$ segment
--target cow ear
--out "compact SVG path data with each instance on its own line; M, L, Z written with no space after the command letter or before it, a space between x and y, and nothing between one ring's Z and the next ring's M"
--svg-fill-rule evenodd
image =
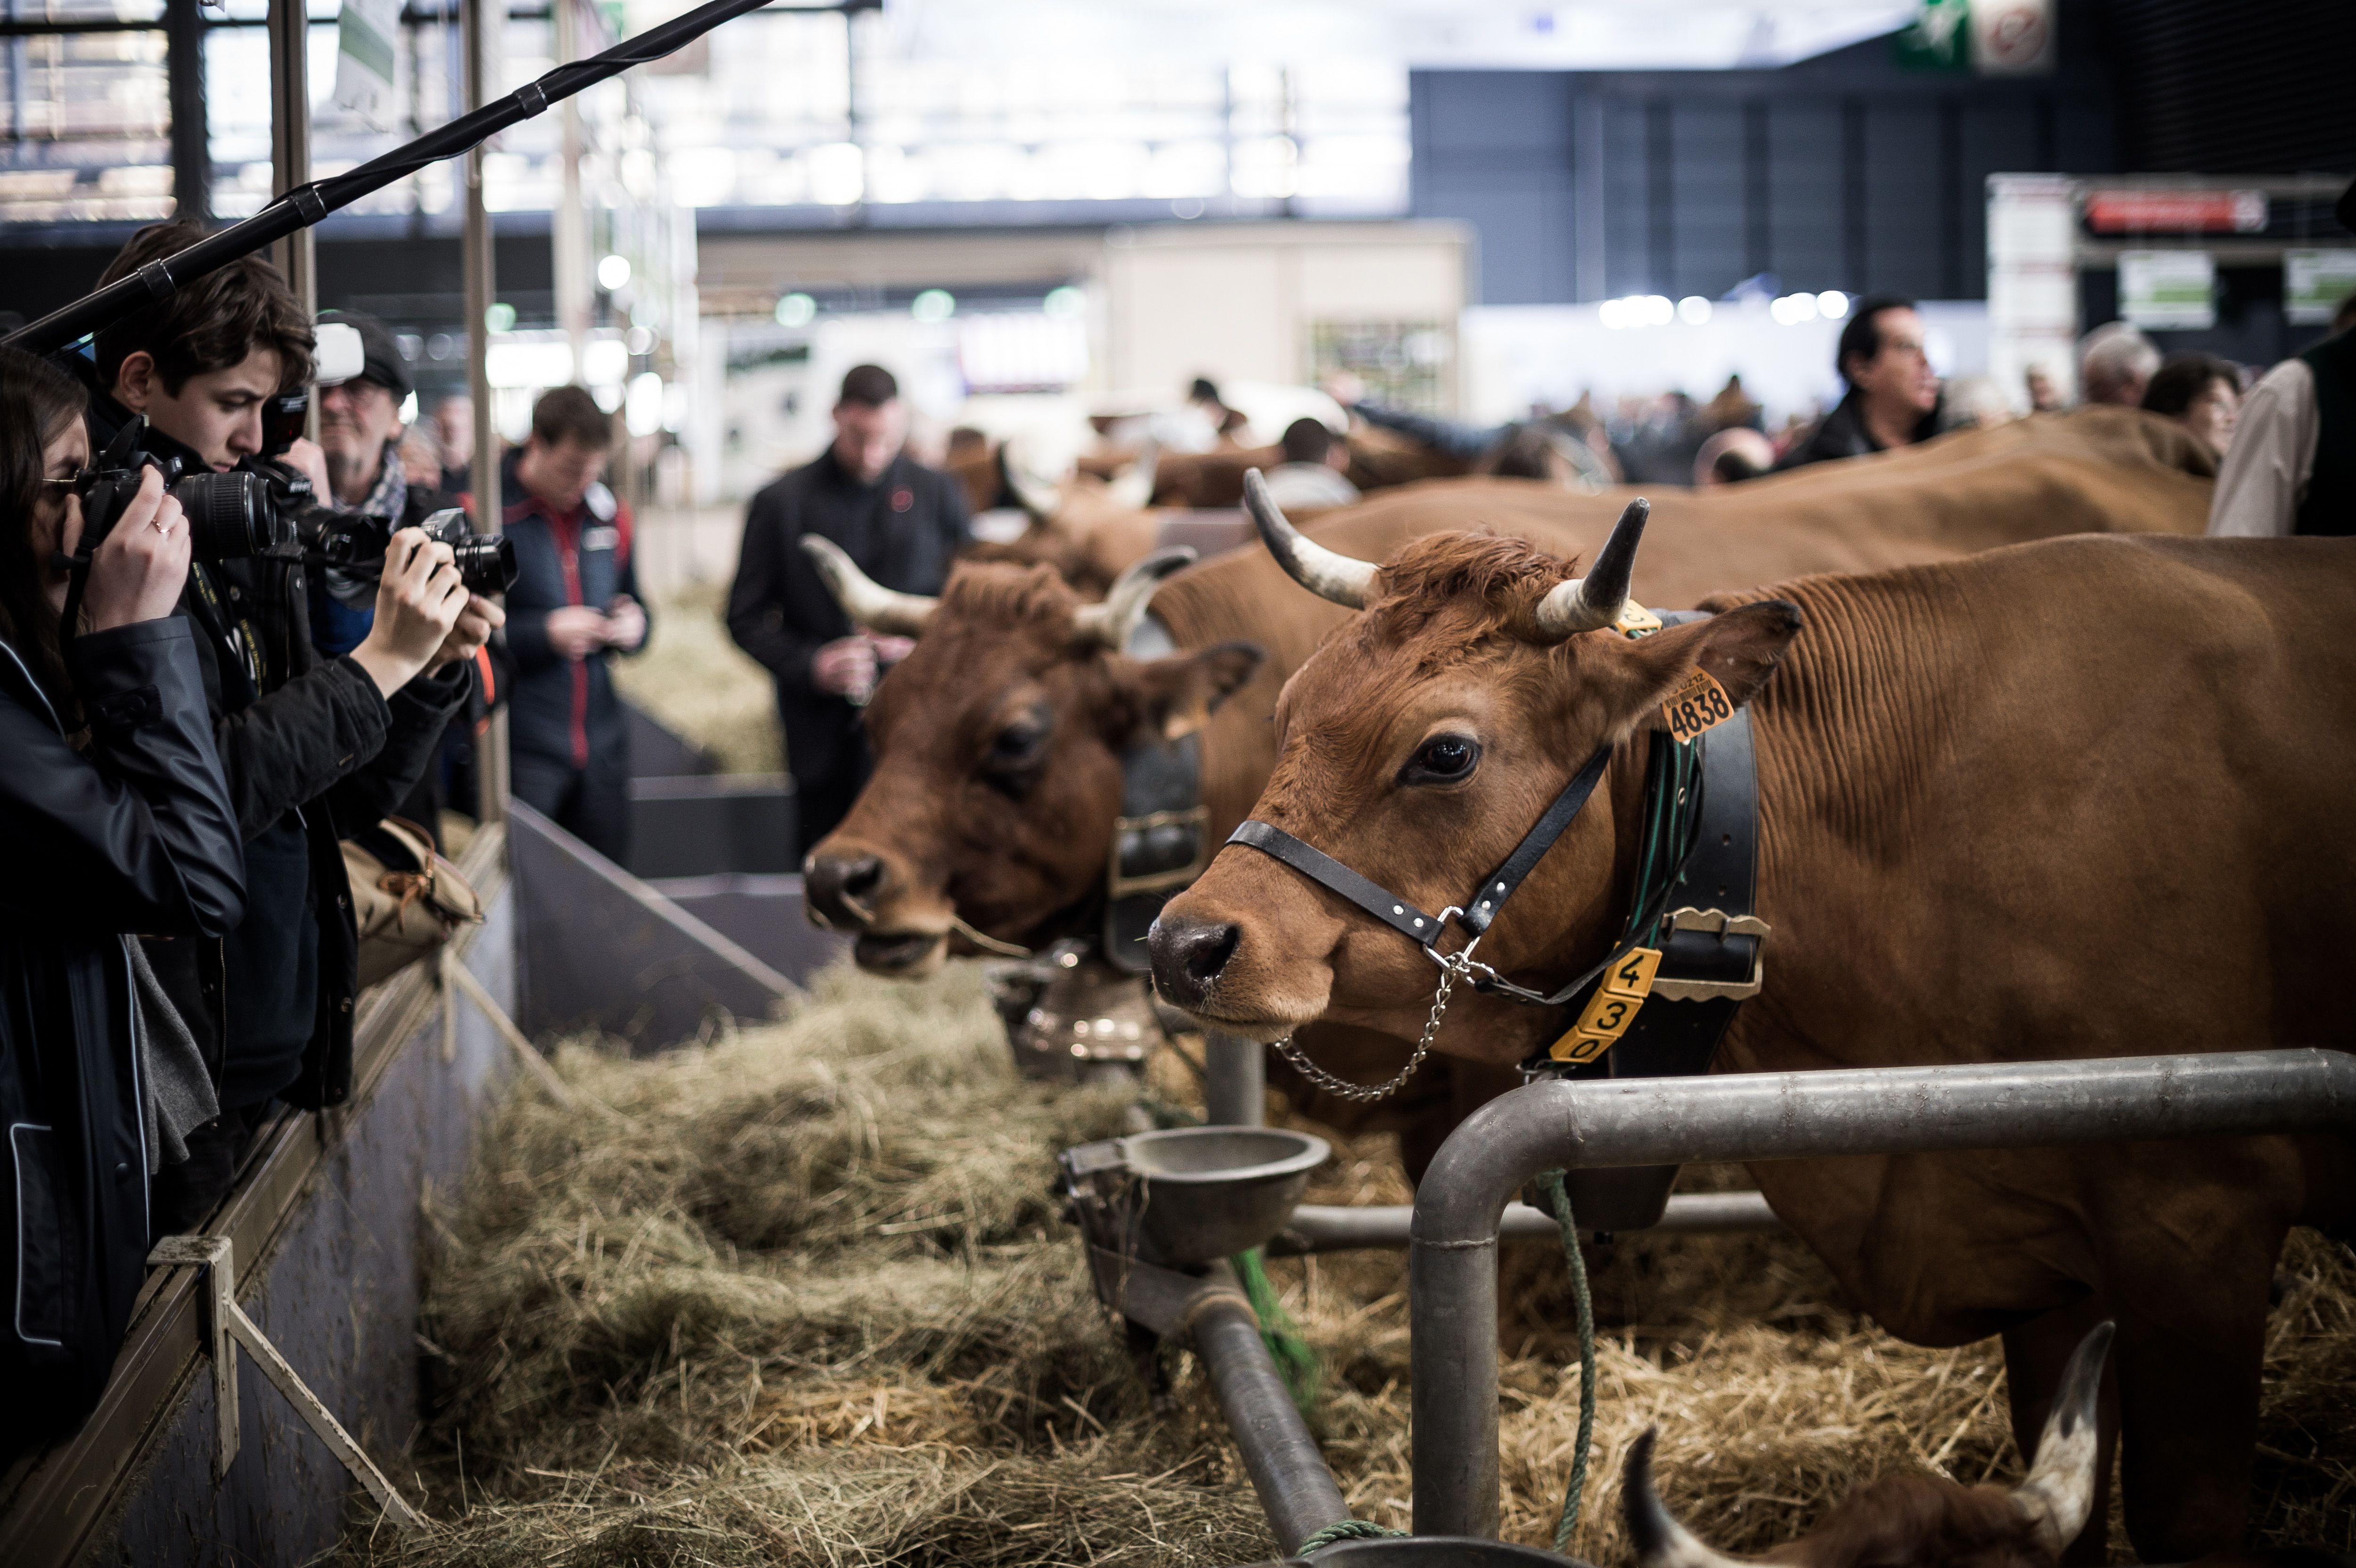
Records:
M1140 666L1135 677L1141 729L1150 730L1166 741L1174 741L1201 729L1215 708L1255 676L1266 656L1256 643L1226 642L1196 652L1162 658Z
M1703 620L1662 630L1623 645L1626 652L1610 699L1616 711L1643 729L1661 726L1660 706L1701 671L1716 681L1732 705L1741 707L1764 685L1804 625L1799 607L1783 600L1767 600L1728 610ZM1617 636L1606 631L1595 636Z

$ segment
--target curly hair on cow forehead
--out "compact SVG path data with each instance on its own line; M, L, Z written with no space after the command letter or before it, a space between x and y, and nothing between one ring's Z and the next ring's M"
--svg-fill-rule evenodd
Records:
M1083 601L1051 566L966 560L955 566L940 597L943 609L958 617L1005 627L1033 627L1059 634L1068 629Z
M1429 535L1411 541L1379 570L1379 598L1368 605L1365 624L1380 640L1402 642L1432 629L1451 642L1469 643L1498 631L1537 641L1535 606L1557 584L1576 575L1576 563L1553 557L1524 540L1481 530Z

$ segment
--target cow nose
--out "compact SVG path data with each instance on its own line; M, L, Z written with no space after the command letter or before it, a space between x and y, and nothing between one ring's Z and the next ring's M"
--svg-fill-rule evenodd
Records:
M805 895L811 908L831 923L861 927L870 924L873 915L873 898L884 883L885 867L880 857L871 854L835 855L813 854L805 866Z
M1155 922L1148 941L1156 987L1166 999L1183 1008L1196 1008L1203 1002L1237 946L1241 931L1232 923L1213 923L1166 914Z

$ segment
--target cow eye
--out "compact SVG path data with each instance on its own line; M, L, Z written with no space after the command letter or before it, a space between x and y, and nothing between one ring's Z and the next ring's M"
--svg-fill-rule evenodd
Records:
M1468 776L1477 764L1481 752L1477 741L1460 734L1442 734L1428 740L1401 772L1402 784L1436 784L1455 782Z
M1028 721L1007 726L993 738L988 762L994 771L1012 771L1026 767L1037 760L1044 748L1048 733L1045 726Z

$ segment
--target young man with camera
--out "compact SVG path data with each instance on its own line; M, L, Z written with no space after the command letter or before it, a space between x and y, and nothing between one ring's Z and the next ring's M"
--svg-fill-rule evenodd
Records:
M471 687L470 662L500 617L497 606L463 586L449 546L404 528L384 549L370 627L348 655L322 658L310 641L304 566L281 555L195 560L180 610L193 623L215 737L245 843L247 916L224 940L162 940L150 945L155 970L216 1071L221 1115L188 1138L189 1159L158 1176L153 1218L158 1235L196 1227L224 1193L274 1100L314 1110L339 1104L349 1094L358 942L338 837L376 823L410 792ZM186 473L255 467L265 455L264 407L310 378L313 333L275 269L252 257L206 275L97 335L91 417L95 444L109 445L120 426L145 416L140 448ZM203 231L191 222L142 229L107 270L108 283L194 242ZM284 460L327 494L332 478L317 447L296 441ZM273 478L273 493L287 506L308 501Z

